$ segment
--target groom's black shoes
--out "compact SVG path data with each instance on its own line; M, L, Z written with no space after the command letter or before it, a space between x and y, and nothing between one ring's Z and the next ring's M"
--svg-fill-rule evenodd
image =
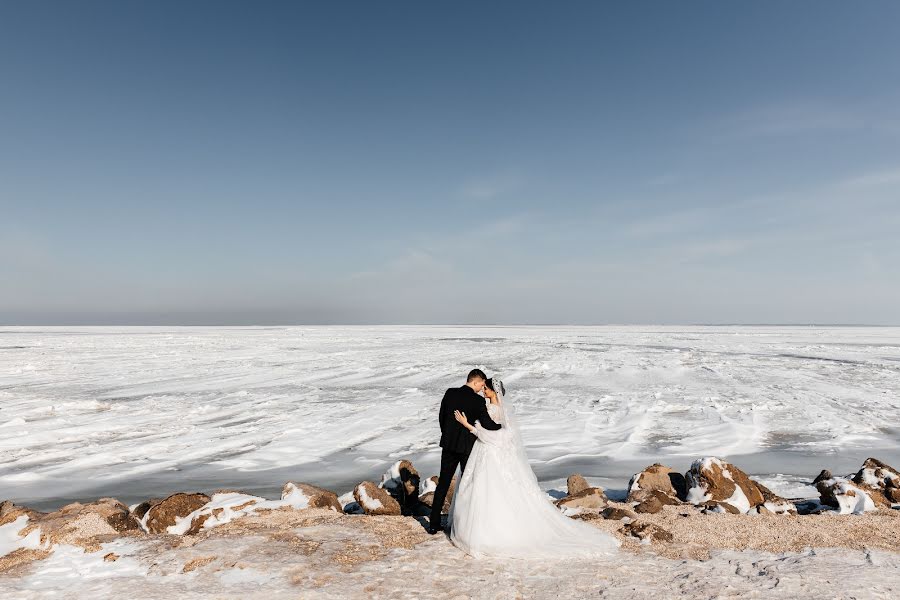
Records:
M445 529L441 526L437 526L437 527L429 525L428 529L427 527L427 532L432 535L434 535L443 531Z

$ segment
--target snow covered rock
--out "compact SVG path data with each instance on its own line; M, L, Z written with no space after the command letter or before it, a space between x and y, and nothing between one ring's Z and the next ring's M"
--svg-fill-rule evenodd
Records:
M852 479L854 484L866 491L876 505L890 507L891 503L900 502L900 473L888 465L875 458L867 458L860 469Z
M124 532L141 532L140 524L125 505L112 498L103 498L85 505L77 502L65 506L56 511L36 517L30 523L28 532L33 528L40 528L40 541L46 545L61 544L70 544L79 546L90 551L99 549L98 536L115 536Z
M627 502L640 502L646 497L647 493L656 490L664 493L671 497L683 500L685 498L687 489L684 475L658 463L649 466L642 471L632 476L628 486L628 493Z
M365 481L356 486L353 493L357 502L367 515L401 515L401 510L400 504L386 491L372 482Z
M176 493L153 505L147 510L142 520L147 530L152 533L166 533L168 528L176 524L177 519L186 517L209 502L210 497L202 493Z
M757 512L763 514L767 514L762 509L772 514L787 514L796 515L797 511L796 506L791 502L774 493L768 488L762 484L756 481L752 482L756 485L762 495L764 500L763 504L756 506Z
M419 502L420 475L409 460L402 460L394 463L391 467L382 477L382 481L379 487L385 489L399 504L404 513L411 511Z
M835 508L842 514L861 514L867 511L875 511L877 507L871 496L864 489L845 478L838 477L818 482L816 487L820 494L821 503Z
M584 477L580 474L576 473L569 476L567 480L567 494L571 496L591 487Z
M437 476L433 476L424 482L420 489L425 491L420 495L419 500L422 504L430 508L433 503L434 492L437 486L439 480ZM448 512L451 504L458 478L455 475L451 481L442 511Z
M832 474L828 469L823 469L812 482L811 485L815 486L821 481L822 481L834 478Z
M300 482L293 482L289 481L284 485L282 493L282 500L286 502L295 509L312 508L321 508L332 509L339 513L343 512L343 508L335 493L323 488Z
M598 512L606 507L608 500L602 488L598 487L589 487L575 494L569 495L561 499L556 501L556 506L562 510L567 516L584 512Z
M765 504L766 500L759 485L748 477L745 473L733 465L714 457L707 457L693 462L685 477L687 488L686 500L696 505L700 505L711 500L729 504L745 514L758 505Z

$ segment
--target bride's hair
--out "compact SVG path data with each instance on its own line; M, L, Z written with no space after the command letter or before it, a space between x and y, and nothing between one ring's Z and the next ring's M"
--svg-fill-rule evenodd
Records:
M485 379L485 383L488 388L497 393L498 390L494 388L494 383L493 378ZM501 396L506 396L505 387L503 382L498 380L500 391Z

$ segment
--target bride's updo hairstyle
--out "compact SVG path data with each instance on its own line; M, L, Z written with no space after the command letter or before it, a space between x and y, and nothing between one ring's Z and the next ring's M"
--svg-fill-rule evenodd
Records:
M494 388L494 383L493 378L485 379L485 385L490 389L496 393L498 390ZM499 385L499 392L501 396L506 396L505 387L503 382L498 380Z

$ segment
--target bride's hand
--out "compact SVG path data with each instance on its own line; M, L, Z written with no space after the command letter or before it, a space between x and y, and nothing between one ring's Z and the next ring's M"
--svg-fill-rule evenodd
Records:
M455 419L467 429L471 430L474 427L471 427L464 413L462 413L458 410L454 410L454 415Z

